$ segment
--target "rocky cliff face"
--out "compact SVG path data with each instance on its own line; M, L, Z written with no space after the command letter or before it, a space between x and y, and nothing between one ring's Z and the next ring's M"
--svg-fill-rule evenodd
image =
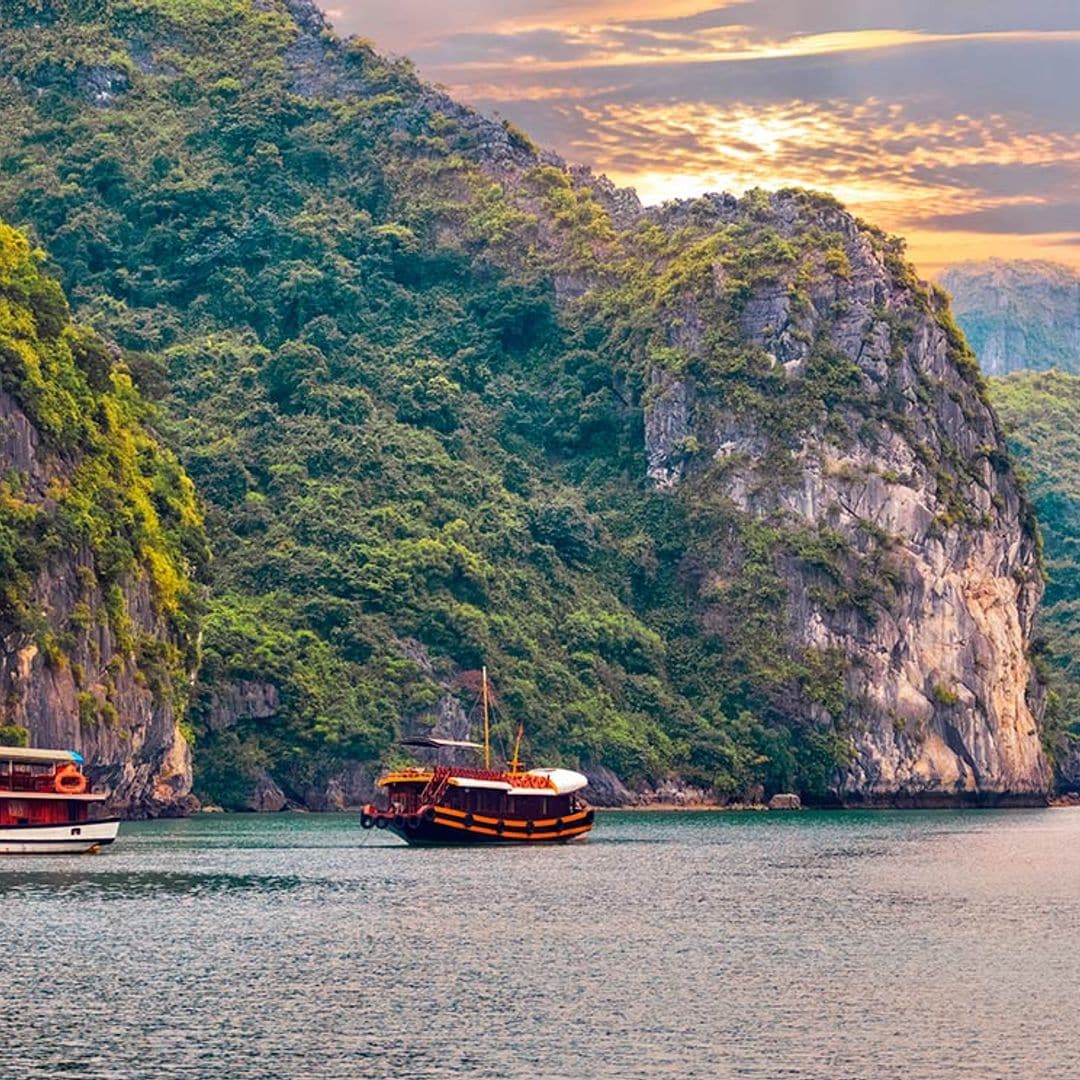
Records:
M986 262L961 264L945 269L940 284L950 293L955 316L975 351L984 372L993 376L1023 370L1047 370L1052 368L1075 373L1080 371L1080 276L1069 267L1042 261L1010 261L993 259Z
M108 369L115 357L93 338L66 325L66 312L56 286L40 276L23 238L0 223L0 476L3 596L0 602L0 733L39 747L76 749L85 756L94 790L109 792L108 812L130 817L183 814L193 809L190 747L179 730L194 656L193 642L179 629L181 600L188 588L184 561L173 562L168 520L174 510L191 516L184 527L199 533L189 483L133 418L129 380L110 388ZM173 487L161 491L156 510L143 500L143 482ZM171 600L163 602L162 587L174 590ZM99 426L93 415L108 416L107 426Z
M62 652L53 653L22 632L11 632L0 641L0 685L3 689L3 723L27 730L31 746L79 750L86 759L93 790L109 792L108 812L128 817L171 816L187 813L198 805L191 795L191 751L179 728L185 688L174 686L166 665L155 665L151 643L159 643L164 651L175 647L174 636L157 609L147 578L125 577L112 594L120 599L122 627L118 637L115 614L110 618L106 596L96 577L94 556L85 545L71 550L53 552L39 571L26 598L27 608L41 615L50 629L49 642L63 638ZM16 470L24 479L23 500L47 505L50 488L69 479L77 463L62 461L44 451L37 431L9 394L0 391L0 471ZM119 637L144 643L138 658Z
M771 198L768 220L785 241L796 243L812 229L834 240L750 289L741 304L737 332L765 370L777 375L777 411L830 367L827 409L802 411L800 422L770 429L769 414L734 402L723 385L653 367L645 428L650 475L659 487L690 485L723 497L742 517L807 537L776 552L788 601L782 629L794 653L841 657L844 708L838 719L849 749L832 786L839 800L851 804L914 804L1040 800L1049 780L1037 728L1042 703L1027 651L1042 587L1035 529L974 365L947 317L944 298L925 290L898 265L891 247L840 210L796 196ZM713 263L711 288L682 292L673 299L669 343L700 356L710 331L709 308L726 284L720 260ZM700 576L701 617L725 622L725 578L738 571L739 552ZM720 229L755 212L746 204L719 198L693 208ZM650 215L667 228L679 227L690 208L676 205ZM811 713L826 709L822 701L803 703Z

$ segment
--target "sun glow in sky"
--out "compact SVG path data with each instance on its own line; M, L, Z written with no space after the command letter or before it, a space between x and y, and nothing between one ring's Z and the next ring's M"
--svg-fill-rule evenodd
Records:
M829 190L865 218L908 238L910 254L928 275L949 262L991 256L1048 258L1080 266L1080 4L1075 0L774 0L467 0L435 7L426 0L336 0L331 15L340 31L369 37L383 51L412 57L424 77L447 86L459 99L512 120L571 161L586 163L651 202L709 191L799 185Z

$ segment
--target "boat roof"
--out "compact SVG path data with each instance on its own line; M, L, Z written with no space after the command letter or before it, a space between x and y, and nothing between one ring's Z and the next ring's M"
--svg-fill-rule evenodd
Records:
M558 794L566 794L583 789L588 785L588 778L582 774L572 770L562 768L530 769L529 775L546 777L548 781Z
M403 746L434 748L442 748L446 747L457 748L484 749L482 744L470 741L439 738L427 736L415 736L401 739L399 743Z
M589 783L585 776L572 770L557 768L545 769L534 769L522 774L489 770L451 770L447 782L455 787L478 788L501 791L508 794L539 796L554 794L567 794L583 789ZM425 783L433 777L433 771L429 769L408 769L392 771L378 781L379 786L397 783ZM527 786L516 784L513 779L518 776L529 777L532 782Z
M24 763L48 763L65 762L82 763L81 756L72 751L0 746L0 762L5 761Z
M538 796L549 795L553 792L560 795L567 794L580 790L587 786L588 780L584 775L568 769L554 768L550 769L534 769L519 775L546 780L546 786L519 786L513 782L514 773L505 773L506 779L476 778L451 774L448 782L455 786L501 790L509 794Z

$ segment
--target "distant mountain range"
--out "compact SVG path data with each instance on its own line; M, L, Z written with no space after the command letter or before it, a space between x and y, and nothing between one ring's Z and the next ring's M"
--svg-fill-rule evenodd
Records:
M954 315L976 353L984 371L992 376L1016 371L1057 369L1073 373L1080 372L1080 276L1072 268L1045 261L1010 261L995 259L983 262L961 263L946 269L939 282L951 295Z

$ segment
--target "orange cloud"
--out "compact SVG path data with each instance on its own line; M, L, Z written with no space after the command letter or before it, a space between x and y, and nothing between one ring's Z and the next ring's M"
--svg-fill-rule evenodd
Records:
M664 19L677 19L721 10L746 4L751 0L666 0L660 12L655 0L567 0L550 8L545 9L542 16L535 14L513 16L502 19L495 28L500 32L565 27L579 27L607 23L622 23L637 19L656 19L660 13Z

